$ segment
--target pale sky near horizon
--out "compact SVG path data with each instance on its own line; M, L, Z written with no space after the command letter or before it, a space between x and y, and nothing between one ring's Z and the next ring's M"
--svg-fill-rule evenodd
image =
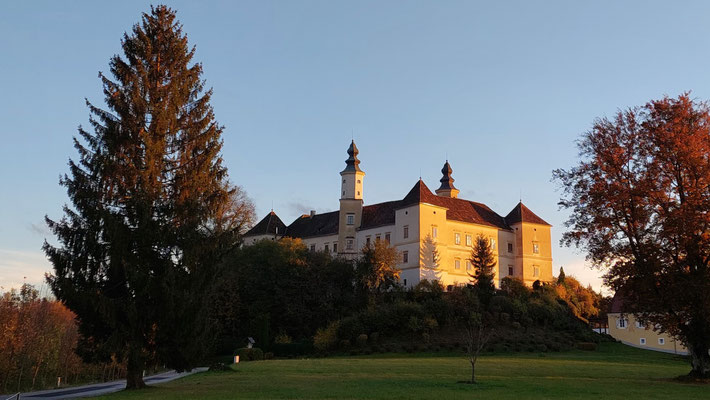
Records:
M600 289L599 271L586 267L583 252L558 246L566 214L557 207L560 194L551 178L552 169L572 167L577 159L575 141L597 117L610 116L617 110L690 90L696 99L710 99L710 3L654 1L536 2L410 1L281 1L170 2L197 52L195 60L203 63L207 86L214 88L213 104L218 122L225 125L223 156L233 182L242 186L255 202L259 220L273 207L286 224L308 210L330 211L338 208L339 178L352 134L358 146L365 176L365 204L401 199L421 176L432 190L437 187L443 161L448 157L462 198L485 203L501 215L509 213L521 196L525 205L553 225L554 274L559 268ZM0 292L24 282L39 284L50 267L40 248L45 237L50 238L42 217L60 218L66 195L57 178L68 170L66 161L77 156L70 142L78 125L89 125L84 98L103 106L98 71L107 71L109 58L120 51L120 39L151 5L145 1L98 2L94 1L38 2L17 1L0 3L0 262Z

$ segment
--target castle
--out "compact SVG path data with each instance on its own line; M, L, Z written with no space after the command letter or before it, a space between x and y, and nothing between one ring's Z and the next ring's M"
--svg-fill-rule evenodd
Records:
M483 204L458 198L459 191L454 187L451 167L447 160L442 170L441 186L433 194L420 178L402 199L364 206L363 197L363 183L365 174L360 168L359 152L353 140L347 152L349 156L341 176L340 208L336 211L318 214L313 211L296 219L288 226L272 211L244 235L244 243L248 245L264 239L275 240L284 237L300 238L311 251L323 251L351 259L358 257L362 247L375 240L384 240L397 249L401 257L398 267L401 271L400 279L403 286L412 286L424 279L437 279L445 286L467 284L470 280L469 273L473 273L470 261L471 249L477 235L487 236L497 261L495 282L498 287L502 278L509 276L520 278L529 285L538 280L545 282L552 281L551 226L520 202L504 218Z

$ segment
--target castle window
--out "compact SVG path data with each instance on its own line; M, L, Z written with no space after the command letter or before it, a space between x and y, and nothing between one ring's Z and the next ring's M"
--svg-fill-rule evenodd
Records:
M347 225L354 225L354 214L347 214Z
M455 269L458 270L460 269L460 261L461 260L457 259L455 261Z
M625 329L627 324L627 323L626 319L622 318L619 318L617 322L617 327L621 329Z
M472 239L471 235L466 235L466 246L472 246Z
M534 265L533 268L533 277L539 277L540 273L540 271L539 266Z
M513 243L508 242L507 245L507 249L508 253L513 253Z
M381 240L381 236L382 235L378 234L377 233L375 241L378 242Z
M407 225L406 224L403 228L403 238L406 239L409 237L409 226Z
M535 242L533 242L533 253L538 254L539 252L539 244Z
M402 281L404 282L404 286L407 286L407 279L406 278Z
M354 240L352 239L347 239L346 242L346 250L353 250L354 246Z
M472 264L470 260L466 260L466 269L467 271L471 271L472 269Z
M357 191L357 195L359 196L360 195L360 191Z
M385 241L388 243L386 244L390 244L391 240L391 235L388 231L386 234L385 232Z
M456 245L460 245L461 241L461 238L459 233L455 233L455 243Z
M496 251L496 240L492 238L490 238L490 246L493 251Z
M508 276L513 276L514 274L514 267L511 265L509 265L508 268Z
M324 252L327 252L325 253L329 252L329 245L326 243L324 246Z
M665 339L663 338L658 338L658 344L660 345L664 345L665 343Z
M646 338L640 338L640 345L646 345Z
M432 238L437 238L437 236L438 230L436 226L432 226Z
M645 327L641 322L637 321L636 322L636 327L640 329L645 329Z
M403 251L402 254L402 262L406 264L407 262L408 264L408 251Z
M316 248L316 246L317 245L314 244L310 245L310 250L311 252L315 252Z
M361 182L361 180L358 179L357 182L359 185Z
M366 237L366 246L369 246L371 241L370 237L368 237L370 236Z
M333 252L336 253L337 253L338 244L337 243L333 243Z

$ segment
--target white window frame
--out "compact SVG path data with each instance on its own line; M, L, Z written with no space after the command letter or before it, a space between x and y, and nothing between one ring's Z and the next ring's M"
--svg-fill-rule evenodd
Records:
M350 238L347 238L346 241L346 250L353 250L354 248L354 239Z
M346 219L346 224L349 225L354 225L354 214L347 214Z
M540 275L540 267L536 265L533 265L533 277L539 277Z
M637 321L635 322L636 328L641 329L645 329L645 327L641 322Z
M658 338L658 344L661 345L665 345L665 339L663 338Z
M489 244L491 249L495 252L496 250L496 239L492 238L489 238Z
M470 260L468 258L466 261L466 269L467 271L471 271L472 269L472 264Z
M455 243L456 245L460 245L461 243L461 237L460 233L455 233Z
M408 239L409 235L409 225L404 225L403 228L403 237L404 239Z
M461 266L460 263L460 259L455 259L455 268L456 270L460 270Z
M628 325L627 321L628 320L622 317L619 317L616 322L617 328L620 329L626 329Z
M432 238L437 238L438 234L438 227L436 226L432 226Z
M535 254L539 254L539 244L535 242L533 242L533 253Z
M466 246L472 246L472 236L470 235L466 235Z
M641 345L646 345L647 343L646 338L640 338L639 343Z

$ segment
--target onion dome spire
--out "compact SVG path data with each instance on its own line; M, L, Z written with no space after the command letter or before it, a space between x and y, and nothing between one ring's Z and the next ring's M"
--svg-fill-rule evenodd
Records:
M353 140L347 151L349 157L346 161L346 168L341 172L362 172L359 167L360 161L357 157L359 151Z
M450 165L447 159L441 171L444 176L440 179L441 185L436 191L437 195L441 196L448 197L456 198L459 192L460 191L453 186L454 179L452 176L452 169Z

